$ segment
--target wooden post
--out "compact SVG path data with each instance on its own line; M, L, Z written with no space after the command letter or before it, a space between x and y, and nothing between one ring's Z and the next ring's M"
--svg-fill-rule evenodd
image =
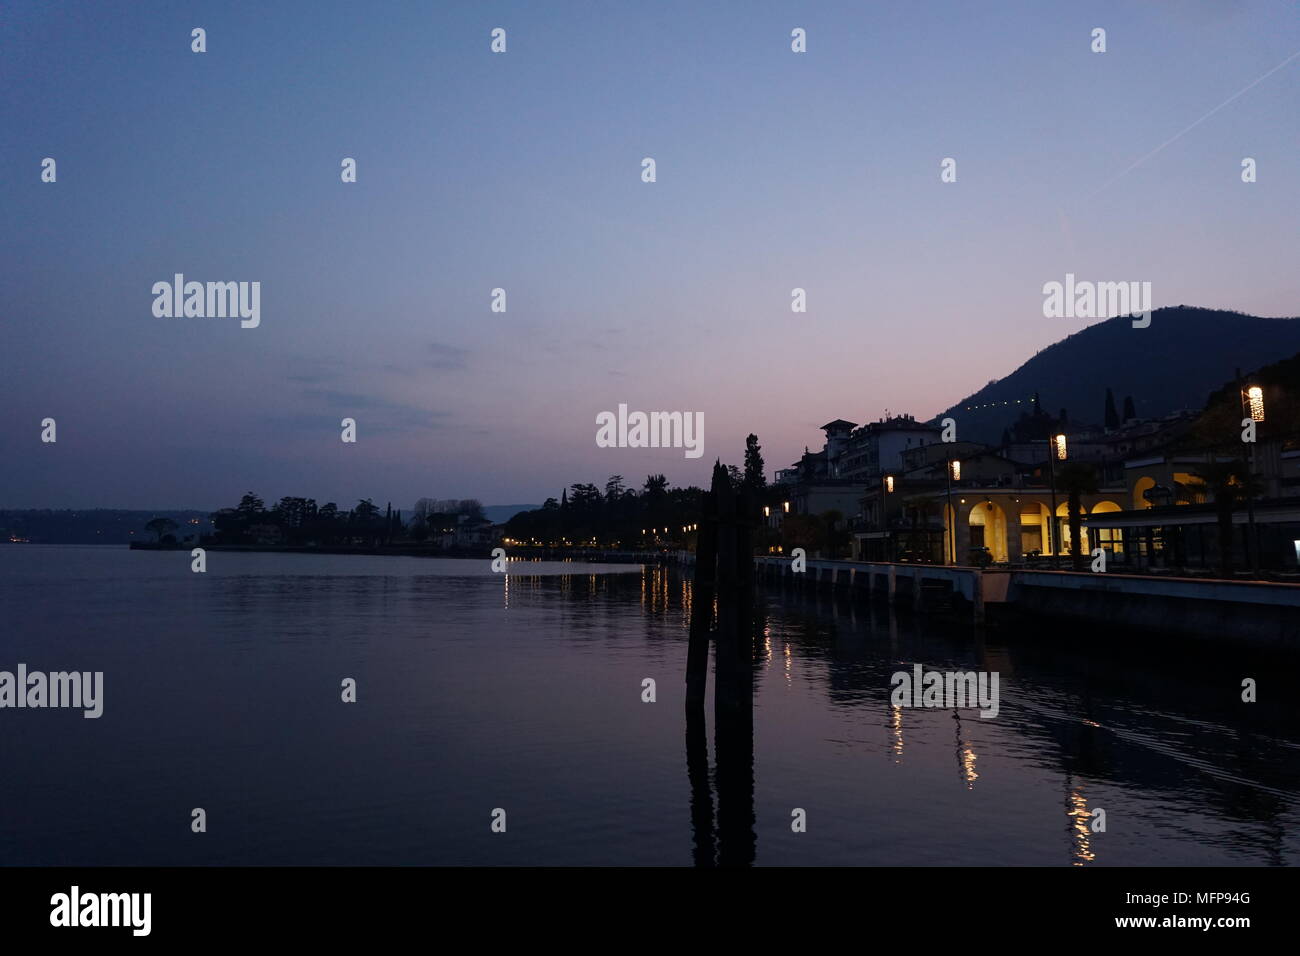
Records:
M688 710L703 707L707 681L710 634L712 625L716 575L718 530L716 497L712 491L705 494L697 544L688 649L686 681L687 685L686 704Z
M753 687L755 562L752 553L752 530L756 523L748 494L736 495L725 468L715 462L711 490L706 494L698 544L687 660L687 763L692 786L691 802L696 864L709 865L715 848L710 832L714 815L708 796L707 752L703 744L703 703L707 681L709 639L716 594L715 663L715 742L717 798L717 862L721 865L751 866L755 858L752 691Z
M717 566L718 609L715 642L715 713L724 709L735 710L740 704L734 695L738 650L738 632L739 628L737 598L742 582L738 580L739 562L736 534L737 504L729 477L720 464L715 464L712 485L712 494L716 503L718 527Z

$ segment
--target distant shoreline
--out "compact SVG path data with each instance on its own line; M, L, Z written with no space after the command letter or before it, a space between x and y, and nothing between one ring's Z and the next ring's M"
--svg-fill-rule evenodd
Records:
M148 542L130 542L129 549L135 551L190 551L194 546L213 552L287 553L371 556L387 556L491 560L491 548L467 549L436 549L414 546L389 546L383 547L345 546L253 545L221 545L160 544ZM544 560L580 560L587 563L657 563L667 559L667 554L588 549L508 548L506 552L511 560L529 559Z

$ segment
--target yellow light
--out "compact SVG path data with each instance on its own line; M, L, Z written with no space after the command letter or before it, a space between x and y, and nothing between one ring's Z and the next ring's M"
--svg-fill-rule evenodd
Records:
M1258 422L1265 421L1263 395L1262 388L1258 386L1251 386L1246 392L1249 403L1251 421Z
M784 512L788 513L790 510L790 501L784 501L783 506Z
M770 506L764 506L764 513L765 517L770 517Z
M894 478L891 474L891 476L886 476L885 481L886 493L894 493Z
M1066 437L1064 433L1055 435L1053 440L1055 445L1055 454L1057 460L1066 460L1067 456L1067 448Z
M960 480L961 474L961 464L959 460L952 460L950 466L952 480Z

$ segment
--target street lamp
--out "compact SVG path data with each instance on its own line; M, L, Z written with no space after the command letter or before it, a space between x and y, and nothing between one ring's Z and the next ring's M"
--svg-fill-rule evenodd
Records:
M1251 440L1249 456L1249 471L1247 483L1247 499L1252 571L1257 575L1260 569L1259 538L1255 519L1254 498L1254 478L1256 467L1256 442ZM1263 422L1265 418L1263 391L1260 386L1250 386L1242 391L1242 401L1243 415L1248 414L1249 419L1255 423Z
M891 475L884 475L882 479L883 493L881 499L881 529L885 536L886 547L891 561L897 559L897 552L888 525L888 518L887 495L894 492L895 478Z
M1052 558L1052 566L1056 568L1058 553L1057 504L1055 484L1054 464L1055 460L1067 460L1067 444L1066 437L1062 432L1051 438L1048 457L1051 495L1051 513L1049 517L1048 534L1049 551Z
M1243 410L1248 406L1250 419L1255 422L1261 422L1265 421L1263 394L1262 388L1258 386L1252 386L1243 391Z
M945 525L951 524L948 528L949 550L952 565L956 565L956 547L955 543L956 517L951 506L951 484L953 480L960 480L960 460L948 459L945 471L946 483L946 504Z

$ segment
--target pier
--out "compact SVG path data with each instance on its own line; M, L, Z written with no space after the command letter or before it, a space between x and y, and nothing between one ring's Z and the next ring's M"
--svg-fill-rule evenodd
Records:
M763 585L820 590L859 599L880 600L918 612L948 611L966 618L978 626L997 626L1023 618L1048 618L1085 624L1107 625L1116 623L1166 636L1300 651L1300 584L1062 571L809 559L803 572L795 572L790 557L759 556L754 559L755 578ZM689 552L678 552L677 562L690 566L695 558Z

